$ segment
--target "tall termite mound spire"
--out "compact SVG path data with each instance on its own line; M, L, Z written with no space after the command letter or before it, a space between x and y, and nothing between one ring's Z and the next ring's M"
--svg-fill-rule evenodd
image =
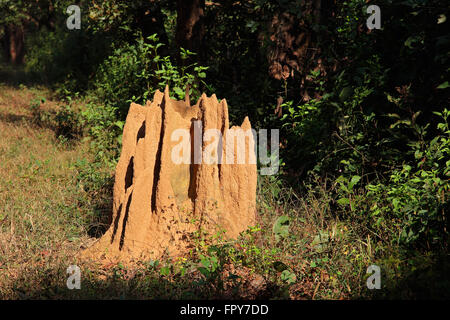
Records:
M188 97L185 101L177 101L170 98L167 86L164 93L157 91L153 99L144 106L132 103L127 116L122 137L123 144L120 158L116 168L113 201L112 224L106 233L89 248L82 252L84 257L120 259L125 260L143 257L156 259L165 254L174 255L182 254L193 245L191 239L194 232L201 230L213 234L220 230L224 231L227 238L234 238L249 227L255 224L257 172L254 156L254 141L249 120L245 119L241 127L229 128L228 109L225 99L219 102L215 95L208 98L204 93L195 106L190 106ZM187 137L183 146L183 131ZM181 156L183 150L188 153Z

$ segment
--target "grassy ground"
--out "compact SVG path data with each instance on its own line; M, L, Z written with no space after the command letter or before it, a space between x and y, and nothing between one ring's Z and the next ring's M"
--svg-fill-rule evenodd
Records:
M112 169L95 166L94 155L87 139L68 140L57 135L58 131L42 119L41 114L52 114L65 103L54 101L48 89L2 84L0 88L0 299L143 298L157 299L188 298L350 299L377 297L415 298L435 294L437 298L446 290L448 283L448 258L439 261L431 254L403 255L396 249L378 241L356 221L338 219L333 213L333 202L326 188L317 187L300 197L274 177L259 178L258 191L258 211L261 219L259 228L249 231L233 243L219 241L213 244L206 238L199 238L195 252L186 259L155 261L145 261L133 266L114 265L102 266L82 264L75 256L79 250L89 245L102 233L110 210ZM382 268L382 291L374 292L366 288L367 266L378 263ZM66 285L68 265L79 264L82 271L82 290L69 290ZM325 181L318 181L315 186L326 185Z
M0 93L0 297L19 297L27 292L27 285L34 286L33 282L28 279L70 258L88 238L86 231L86 224L91 214L85 193L77 185L74 180L76 173L75 163L87 156L86 144L79 143L69 147L59 140L51 129L39 127L33 123L33 116L29 107L31 101L39 95L49 94L41 90L0 86ZM48 109L55 108L57 104L49 102L44 106Z
M270 229L276 219L285 209L272 200L278 187L263 180L266 200L262 222L270 232L256 232L240 240L239 245L246 254L240 256L226 246L219 248L227 257L221 258L216 270L205 276L198 272L196 256L190 261L168 261L144 263L130 270L120 265L103 267L83 266L83 290L69 291L64 284L67 278L66 267L76 262L75 254L96 238L90 237L100 215L105 215L107 208L99 209L99 195L87 192L78 178L81 164L89 164L93 160L87 142L69 142L56 136L54 130L38 125L36 110L30 107L37 100L48 97L39 107L40 111L51 112L59 109L59 103L49 99L50 93L44 89L30 89L24 86L17 87L1 85L0 93L0 298L77 298L151 297L155 298L230 297L269 297L274 295L281 297L338 297L342 292L321 292L320 285L328 281L329 276L321 271L312 273L316 280L310 278L291 280L280 280L281 271L291 270L293 275L300 270L310 269L309 261L297 261L304 252L302 248L308 240L305 236L307 230L300 225L301 221L293 224L292 234L297 234L301 241L288 241L286 245L276 243ZM232 274L240 278L239 285L222 284L218 286L225 273L229 275L232 269ZM284 261L278 261L278 271L273 267L274 253L291 252L293 256L286 255ZM218 255L212 255L207 244L198 250L212 259ZM199 291L199 280L210 283ZM238 259L234 263L229 257ZM282 203L286 204L291 200L287 199ZM102 200L108 201L106 194Z

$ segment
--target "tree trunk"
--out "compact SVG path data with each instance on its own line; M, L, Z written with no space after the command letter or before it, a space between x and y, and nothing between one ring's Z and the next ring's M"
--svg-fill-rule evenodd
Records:
M204 25L204 16L205 0L177 0L177 17L176 38L177 46L185 48L198 54L200 61L203 56L203 47Z
M14 64L22 64L24 59L24 30L23 26L9 25L6 29L5 40L6 44L7 56L8 61Z
M164 21L165 17L161 10L161 5L157 2L150 2L152 3L147 3L140 8L135 16L135 21L136 27L140 29L144 38L145 39L155 33L158 33L159 42L164 43L167 47L169 43L165 29L164 25ZM163 47L161 52L164 52L164 47Z

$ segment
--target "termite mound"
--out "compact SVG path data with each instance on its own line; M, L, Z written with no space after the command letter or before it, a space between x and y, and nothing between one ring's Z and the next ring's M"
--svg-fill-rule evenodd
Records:
M215 95L207 97L204 93L195 105L191 107L188 96L185 101L178 101L170 98L168 86L163 93L157 90L152 100L144 106L131 103L124 127L123 134L121 155L116 168L113 195L112 223L106 233L91 246L81 252L81 256L95 260L102 259L126 261L132 259L158 259L165 255L174 256L184 255L193 245L191 236L199 230L212 235L221 230L225 238L235 238L243 231L256 223L256 200L257 170L254 161L254 137L250 134L245 139L245 163L238 163L237 158L239 151L235 145L234 139L226 139L230 130L252 131L248 117L243 121L242 125L229 128L228 107L225 99L218 101ZM202 133L209 129L217 129L220 133L220 141L214 145L214 152L219 160L227 151L233 150L234 163L219 161L209 163L193 161L178 163L172 159L173 150L180 142L173 139L173 132L179 129L188 130L190 137L191 159L194 160L195 148L203 150L213 142L202 139L200 143L194 143L193 133L200 120Z

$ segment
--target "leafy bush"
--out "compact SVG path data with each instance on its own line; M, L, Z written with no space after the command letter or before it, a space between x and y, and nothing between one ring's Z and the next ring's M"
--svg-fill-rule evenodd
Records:
M40 105L46 102L45 98L36 99L32 101L30 106L32 113L33 122L38 125L50 128L54 131L57 137L66 140L72 140L81 138L85 132L85 120L81 113L72 104L72 99L67 96L67 104L61 106L55 111L42 110Z
M99 103L90 101L86 104L83 111L81 113L87 128L88 133L91 138L91 147L96 156L96 160L104 164L107 163L114 163L119 158L122 141L122 133L124 124L124 120L118 120L117 113L117 107L109 105L100 105Z
M369 214L373 219L378 230L385 228L393 233L392 241L409 245L414 244L429 248L437 245L442 246L449 238L448 225L448 214L450 207L449 191L450 187L450 132L449 123L450 111L446 109L442 113L436 112L444 121L438 124L437 128L441 131L441 135L436 136L430 141L424 144L416 143L412 144L415 158L415 166L405 164L400 168L392 170L388 183L370 184L367 187L371 203Z
M447 213L449 209L449 198L448 194L450 186L449 180L450 172L450 133L448 120L450 113L446 108L442 113L435 112L445 120L437 125L441 133L430 141L420 143L416 142L410 145L415 157L414 164L403 164L391 170L388 179L367 184L364 189L354 187L362 177L355 175L350 179L342 174L336 181L338 198L337 202L347 213L347 217L355 218L364 223L377 234L379 239L385 241L411 248L415 247L430 248L437 246L446 249L442 246L449 238Z
M85 92L89 87L90 82L96 68L110 51L113 44L109 37L102 34L92 34L89 30L83 29L72 32L69 32L65 27L65 22L57 25L54 31L50 31L44 28L31 34L27 39L26 70L31 73L39 75L44 83L51 84L55 89L57 94L62 97L66 96L70 92Z
M158 49L164 44L158 42L158 36L154 34L145 40L140 36L134 44L118 48L102 63L97 71L97 76L94 82L95 92L101 102L118 108L118 120L124 120L130 101L143 104L152 97L153 93L158 89L162 90L166 85L170 86L171 92L177 99L183 99L185 94L184 88L188 85L193 99L199 98L201 86L205 83L200 79L206 78L205 67L198 66L196 62L188 66L177 67L172 62L170 56L161 57L158 53ZM184 61L194 54L188 50L181 49L181 57Z

